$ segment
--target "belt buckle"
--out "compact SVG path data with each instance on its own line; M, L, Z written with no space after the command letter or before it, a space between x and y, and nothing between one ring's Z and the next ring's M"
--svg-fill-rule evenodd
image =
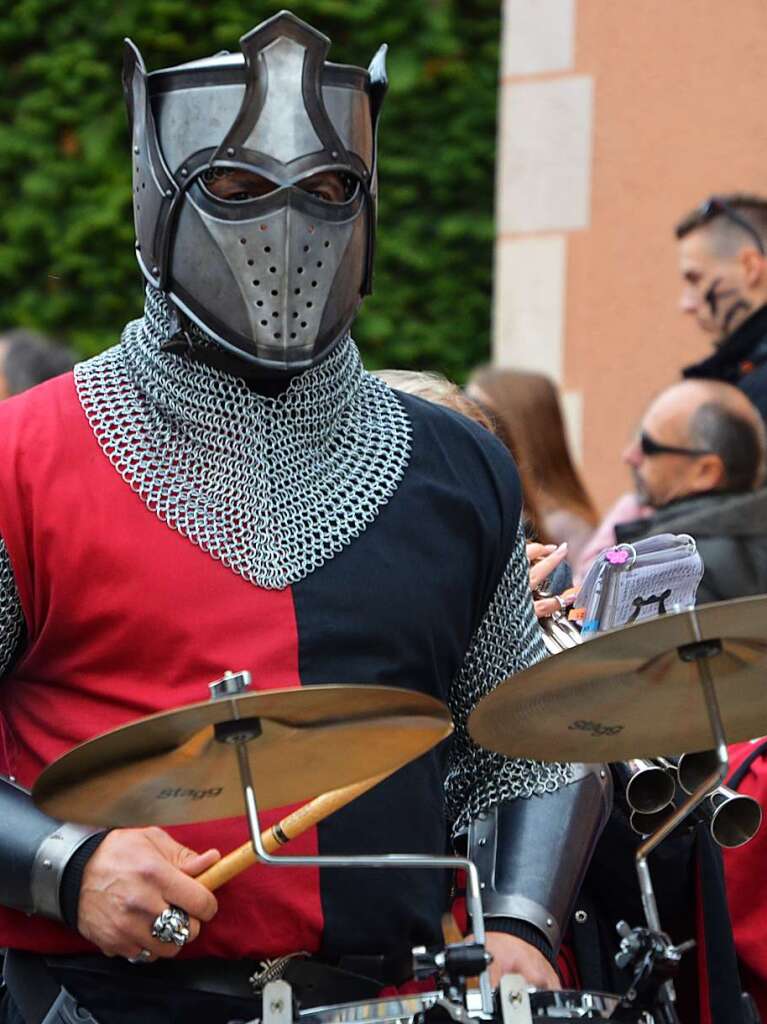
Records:
M271 959L266 959L259 962L259 969L250 976L248 980L254 994L261 994L265 986L272 981L281 980L289 963L296 959L308 959L311 955L306 951L299 951Z

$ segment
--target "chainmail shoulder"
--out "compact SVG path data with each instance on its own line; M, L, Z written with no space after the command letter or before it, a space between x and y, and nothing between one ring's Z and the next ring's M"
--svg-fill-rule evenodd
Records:
M161 293L148 289L144 318L127 324L119 345L75 367L75 379L80 403L101 448L127 483L160 519L247 580L264 588L282 589L302 579L344 549L371 524L396 491L409 462L412 430L404 408L392 390L364 370L356 345L348 336L323 363L295 377L282 395L267 398L252 391L242 380L206 365L160 350L160 343L172 333L168 307Z
M0 536L0 675L5 674L18 656L26 633L26 629L22 607L7 548Z
M523 530L520 528L513 553L484 617L472 640L463 665L450 689L449 702L455 725L455 731L449 756L446 789L448 811L455 836L466 831L471 820L504 800L553 792L573 779L572 767L565 763L548 763L525 759L508 758L482 749L470 739L467 728L468 717L480 698L490 692L504 679L542 660L546 652L533 608Z

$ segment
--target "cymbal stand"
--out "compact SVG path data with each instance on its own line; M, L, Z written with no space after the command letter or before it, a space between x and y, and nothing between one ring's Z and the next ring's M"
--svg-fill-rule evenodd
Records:
M689 610L696 640L678 648L678 655L683 661L695 664L713 737L716 756L716 766L694 791L675 811L636 851L635 862L643 908L650 931L663 935L655 896L647 860L650 853L682 822L701 804L708 794L723 783L727 775L729 761L724 729L710 666L710 659L721 653L721 642L717 640L703 640L695 608ZM674 1009L675 995L672 981L668 980L660 986L659 997L662 1012L666 1013L665 1020L672 1021L678 1020Z
M466 895L467 909L471 922L475 943L484 949L485 933L478 871L473 862L465 858L433 855L405 854L314 856L270 855L262 843L257 801L247 750L247 742L257 739L260 730L251 719L225 740L235 745L252 843L259 860L274 867L294 867L299 866L353 868L409 868L438 870L463 868L467 874ZM485 956L485 968L479 976L479 988L466 991L466 1017L493 1019L493 995L488 973L489 957Z

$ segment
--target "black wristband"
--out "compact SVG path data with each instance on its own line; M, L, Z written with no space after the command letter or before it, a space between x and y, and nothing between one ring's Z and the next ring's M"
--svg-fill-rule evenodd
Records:
M77 926L80 890L85 867L90 858L109 832L105 831L96 834L87 839L76 851L67 864L62 877L59 899L62 916L66 925L77 931Z
M498 932L515 936L537 949L548 961L556 971L556 956L550 943L540 930L532 924L522 920L504 917L485 917L484 921L486 932Z

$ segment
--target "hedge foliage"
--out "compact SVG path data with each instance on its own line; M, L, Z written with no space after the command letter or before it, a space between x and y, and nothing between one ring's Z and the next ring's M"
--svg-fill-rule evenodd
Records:
M181 0L5 0L0 18L0 326L25 325L49 331L89 355L115 342L121 324L140 313L141 288L133 253L127 128L120 86L123 36L136 40L150 69L236 47L239 36L280 7L264 2ZM493 175L499 24L499 0L294 0L292 10L332 36L331 60L366 64L382 40L389 43L390 88L382 120L380 231L375 295L368 299L354 331L370 365L439 368L458 379L488 352L491 290Z

